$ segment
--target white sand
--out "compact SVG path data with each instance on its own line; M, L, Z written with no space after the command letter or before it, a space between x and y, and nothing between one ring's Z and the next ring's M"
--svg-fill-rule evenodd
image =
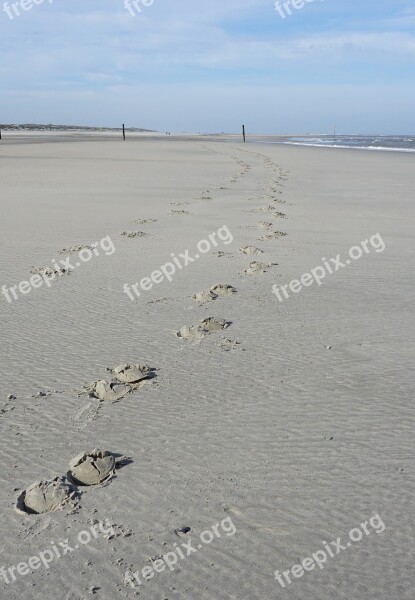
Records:
M79 533L101 519L114 523L115 536L103 536L7 586L0 574L0 599L84 600L94 595L105 600L140 597L152 600L268 600L272 598L308 599L413 600L414 581L412 552L414 539L413 346L414 327L413 290L415 157L405 154L184 140L139 138L126 141L86 141L0 144L2 218L0 222L1 285L12 286L30 278L32 267L46 267L66 257L59 250L93 244L109 235L117 250L110 256L102 252L66 276L23 295L10 304L0 295L2 355L0 530L0 567L16 566L66 538L73 547ZM24 516L13 511L17 496L35 482L67 474L72 457L98 447L131 458L106 486L83 488L78 509ZM371 252L335 274L280 303L270 290L300 277L305 272L379 232L387 245L383 253ZM179 563L173 572L161 572L135 590L123 582L126 569L140 570L190 538L197 549L199 534L230 516L237 533L215 539ZM339 537L346 543L349 531L378 512L387 528L382 534L372 533L341 553L282 589L274 577L274 570L285 571ZM188 249L194 256L197 243L225 225L234 236L232 244L218 246L175 274L172 282L161 282L132 302L123 291L123 283L134 284ZM113 404L79 393L83 385L112 377L106 371L125 364L150 366L156 375ZM197 327L209 316L231 324L224 330L213 330L198 340L181 340L174 334L184 326ZM245 276L252 258L238 251L240 247L261 247L261 263L279 265ZM220 281L237 289L208 303L194 301L193 294L207 292ZM250 212L270 205L287 216L273 218L271 212ZM147 237L128 238L120 233L141 230ZM288 233L285 237L262 238L274 232ZM273 227L258 228L259 218Z

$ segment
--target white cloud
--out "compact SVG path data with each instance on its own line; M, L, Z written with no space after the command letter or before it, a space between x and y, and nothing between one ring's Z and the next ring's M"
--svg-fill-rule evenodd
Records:
M326 99L318 93L328 81L338 82L327 89L331 100L326 110L347 113L341 80L354 84L349 90L352 98L358 98L361 82L370 79L373 84L367 94L366 118L372 118L371 104L392 106L411 123L409 106L400 111L392 95L376 96L383 83L387 87L391 74L395 78L402 71L400 90L405 88L403 66L407 62L411 69L415 52L415 34L405 30L403 23L415 20L414 10L405 12L401 1L393 17L382 18L383 10L374 10L371 17L368 8L381 6L371 0L347 0L316 3L311 10L282 21L275 13L273 0L157 0L138 17L132 18L124 8L122 0L57 0L51 5L40 5L13 22L0 14L0 42L3 46L0 85L14 94L12 104L8 95L0 94L4 119L35 121L34 114L47 120L112 123L113 115L125 114L136 126L185 129L186 118L190 128L223 130L238 122L244 113L263 130L266 120L272 128L275 101L283 98L290 105L289 114L306 125L308 116L318 122L326 120L321 108ZM303 115L296 103L296 95L311 97L307 115ZM145 108L145 118L136 121L137 97ZM312 21L304 21L306 14L314 16ZM287 112L287 130L291 120ZM347 19L339 18L347 12ZM296 89L293 82L300 82ZM234 109L240 106L240 114Z

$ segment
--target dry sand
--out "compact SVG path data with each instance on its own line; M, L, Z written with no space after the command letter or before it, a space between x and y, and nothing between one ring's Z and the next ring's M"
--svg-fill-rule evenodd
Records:
M101 520L111 522L114 534L99 537L7 585L0 574L0 599L84 600L93 596L107 600L141 597L152 600L268 600L272 598L319 600L412 600L414 596L413 553L414 527L413 358L414 323L413 290L415 168L412 155L177 139L50 141L27 144L4 140L0 146L2 217L0 224L1 285L13 286L63 258L62 249L74 251L110 236L116 252L95 256L71 272L10 302L0 295L0 316L2 335L0 537L0 567L14 567L65 539L74 548L79 534ZM96 448L127 458L105 485L78 488L61 510L39 515L15 512L16 498L34 483L65 476L73 459ZM296 279L326 259L339 255L378 232L387 245L383 253L371 252L342 270L280 303L271 289ZM274 570L285 571L339 537L347 545L348 532L378 513L387 529L380 534L373 532L310 572L283 588L274 578ZM132 301L123 291L187 249L194 255L197 242L226 226L234 241L216 247L163 282ZM127 569L139 570L191 539L197 549L201 532L230 517L235 527L180 561L173 572L164 570L134 589L124 580ZM235 293L215 295L214 301L198 302L192 296L214 289L217 284L234 286ZM136 382L114 377L146 366L154 376ZM260 262L268 267L247 274L254 251L239 252L244 247L261 248ZM100 381L110 400L95 398L90 383ZM186 340L174 335L186 325L195 335ZM131 238L121 233L139 231L148 234Z

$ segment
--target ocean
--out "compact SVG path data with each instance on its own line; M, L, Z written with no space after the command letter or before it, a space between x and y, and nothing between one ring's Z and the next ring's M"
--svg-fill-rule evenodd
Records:
M313 146L339 148L349 148L370 150L385 151L415 152L415 135L401 136L391 136L345 135L321 135L317 136L313 135L308 135L304 136L276 136L272 140L273 136L267 136L266 139L258 137L258 141L269 143L288 144L292 145Z

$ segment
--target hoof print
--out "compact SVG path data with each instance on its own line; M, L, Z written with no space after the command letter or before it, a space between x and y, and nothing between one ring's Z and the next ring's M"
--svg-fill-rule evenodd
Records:
M141 231L133 232L131 232L125 231L121 233L121 236L129 238L140 238L147 237L149 234L146 233Z
M103 451L96 449L88 453L81 453L72 460L69 465L69 470L67 475L68 479L76 485L85 486L94 486L109 482L115 474L116 463L114 455L108 451Z
M258 227L265 229L268 229L272 227L272 222L268 222L262 221L258 223Z
M238 250L242 253L246 255L258 255L263 253L264 252L260 249L256 247L252 246L244 246L246 247L242 247Z
M260 241L267 241L273 239L277 239L281 237L285 237L287 235L285 232L281 232L277 231L275 232L274 232L266 234L260 238Z
M249 264L249 268L244 271L244 274L251 275L251 274L255 274L261 272L265 273L270 268L274 266L277 266L277 263L269 263L267 264L254 261Z
M219 283L215 285L210 288L210 292L216 295L217 296L223 296L230 295L236 292L236 290L232 285Z
M72 487L62 477L58 477L49 481L40 480L34 483L23 492L19 496L16 503L15 510L20 514L43 514L56 511L61 510L70 502L76 498L76 494Z
M211 292L200 292L193 295L193 299L201 303L212 302L210 301L216 300L217 296L217 295L210 291Z
M144 381L144 380L153 378L155 375L154 369L147 366L125 364L117 366L113 369L107 369L120 383L127 384L137 384Z
M155 223L158 220L154 219L138 219L131 222L132 223L138 225Z
M131 386L122 384L117 380L113 380L109 382L105 380L100 380L85 387L92 397L96 398L102 401L113 401L118 400L130 393L132 389Z
M183 326L176 334L177 337L187 341L198 342L202 340L205 337L206 333L198 327Z
M223 330L229 327L232 324L228 321L224 320L220 320L213 317L209 317L202 320L200 327L207 332Z

